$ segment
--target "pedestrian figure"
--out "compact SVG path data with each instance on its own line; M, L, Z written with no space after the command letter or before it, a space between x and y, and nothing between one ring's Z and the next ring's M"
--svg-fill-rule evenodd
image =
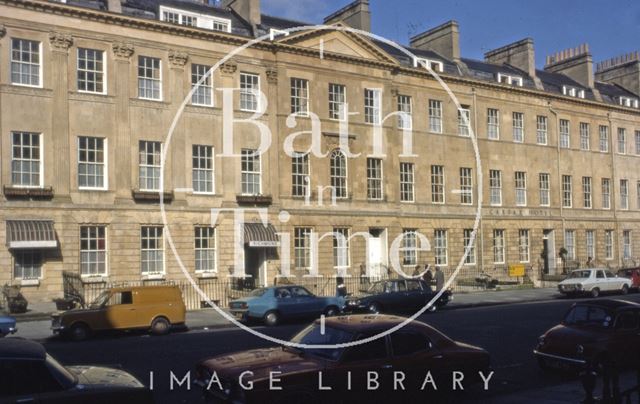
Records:
M586 265L587 268L592 268L594 267L594 263L593 262L592 257L589 256L587 260L585 265Z
M415 277L417 277L421 275L421 267L420 265L416 265L413 272L412 276Z
M440 291L444 286L445 281L444 274L440 268L436 266L435 275L436 287L436 291Z
M336 279L336 296L339 297L345 297L347 294L347 289L344 280L345 279L341 276L337 276Z
M429 287L431 289L432 286L433 276L432 272L430 270L430 265L426 264L428 265L425 265L425 271L423 275L423 279Z

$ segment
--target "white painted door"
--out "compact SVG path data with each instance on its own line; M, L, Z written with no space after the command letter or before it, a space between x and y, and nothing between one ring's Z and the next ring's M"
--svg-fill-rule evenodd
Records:
M369 273L371 276L378 277L381 275L382 255L382 240L380 236L369 236L369 257L368 264L370 269Z

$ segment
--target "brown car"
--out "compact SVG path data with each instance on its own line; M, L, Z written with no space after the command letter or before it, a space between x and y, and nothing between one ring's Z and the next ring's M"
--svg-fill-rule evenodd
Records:
M88 403L95 404L146 404L153 403L152 392L133 376L123 370L96 366L63 366L47 353L41 344L31 341L15 338L0 339L0 403L82 404Z
M480 380L479 371L486 377L490 375L488 353L483 349L454 341L435 329L421 322L414 321L390 334L358 345L335 348L297 348L286 346L276 348L258 349L223 355L204 360L196 366L196 383L203 387L205 397L211 402L251 403L256 402L283 403L303 403L336 402L336 398L372 402L403 396L414 397L432 394L450 389L454 371L463 372L465 387ZM384 315L356 315L327 318L323 327L319 319L293 337L292 342L307 345L328 345L345 344L368 338L390 329L405 321L403 317ZM369 392L368 385L371 378L376 378L380 388ZM403 390L394 382L403 378ZM424 381L433 377L433 383Z
M184 325L186 310L179 287L175 286L138 286L136 287L121 287L107 289L90 304L88 308L69 310L52 316L52 329L55 334L62 334L76 340L86 339L91 333L96 331L138 329L149 329L155 334L167 334L173 325Z
M624 367L637 364L640 356L640 304L622 300L605 299L574 303L566 314L562 323L552 328L542 335L534 352L540 366L544 370L552 369L575 370L581 370L590 367L596 369L605 364L620 367Z

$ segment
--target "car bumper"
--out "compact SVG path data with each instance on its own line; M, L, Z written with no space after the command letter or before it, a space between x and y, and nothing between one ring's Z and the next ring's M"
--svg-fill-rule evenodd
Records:
M230 312L230 313L236 320L241 321L245 321L249 319L249 311L245 309L241 310L233 309L228 311Z
M554 354L542 352L536 349L537 350L532 351L537 358L545 360L545 363L552 367L565 368L574 368L579 369L583 368L587 366L587 360L583 359L575 358Z

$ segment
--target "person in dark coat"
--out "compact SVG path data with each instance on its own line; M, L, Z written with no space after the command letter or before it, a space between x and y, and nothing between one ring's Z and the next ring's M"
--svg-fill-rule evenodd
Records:
M444 286L445 281L444 274L440 268L436 266L435 275L436 287L436 291L440 291Z
M429 265L425 265L425 271L423 275L423 279L427 284L430 288L432 287L433 275L431 272L430 267Z

